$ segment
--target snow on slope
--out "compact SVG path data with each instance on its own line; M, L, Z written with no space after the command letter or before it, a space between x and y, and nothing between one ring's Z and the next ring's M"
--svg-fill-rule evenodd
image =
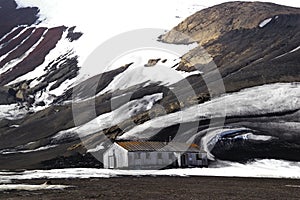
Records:
M79 55L79 66L81 66L90 54L101 44L105 41L121 33L132 30L143 28L151 28L170 29L177 25L185 18L199 10L225 2L227 1L222 0L202 1L196 0L166 0L162 1L158 0L148 1L131 0L129 1L115 0L102 2L97 0L90 0L87 4L82 1L77 1L61 0L42 1L38 0L17 0L19 6L36 6L40 8L41 19L45 20L40 24L49 27L64 25L67 26L77 26L79 31L85 33L74 46L77 55ZM299 3L293 0L282 1L280 0L261 0L264 1L293 6L298 7ZM91 71L87 72L83 68L80 75L84 77L86 73L92 73Z
M73 44L69 42L67 38L66 37L68 33L69 32L65 31L62 36L62 38L56 45L55 49L51 51L50 52L45 58L45 60L43 64L42 64L34 70L16 79L8 84L6 85L10 85L24 80L28 80L35 79L42 76L48 72L44 70L49 64L49 63L63 55L67 53L68 52L72 52L73 48ZM41 39L33 46L27 51L25 55L22 56L22 58L26 57L31 51L35 49L35 48L41 41L45 37L41 37ZM43 80L42 78L39 82L38 80L29 86L33 87ZM44 35L47 33L45 31Z
M12 104L10 105L0 105L0 119L5 119L14 120L19 119L23 117L27 114L28 111L25 109L19 109L18 105L16 104Z
M144 97L140 99L131 101L117 109L111 112L103 114L89 122L78 127L73 128L66 130L60 132L53 137L53 141L58 141L64 138L77 136L77 133L81 138L86 136L105 129L110 127L123 121L137 114L151 109L155 102L163 98L162 92L157 94L149 95Z
M222 96L211 100L211 101L185 109L185 110L163 116L153 119L135 127L122 135L119 139L141 138L148 138L152 136L150 131L146 131L155 128L164 128L179 123L195 121L202 117L206 118L222 117L224 113L220 112L225 110L226 116L237 116L261 114L280 112L291 110L295 110L300 108L300 96L299 83L278 83L266 85L245 89L235 93Z
M266 141L273 139L275 137L264 135L255 135L251 132L252 130L247 128L241 127L243 128L236 128L230 127L232 128L228 128L224 127L226 128L211 128L203 130L198 133L199 135L203 135L205 136L201 138L201 145L206 152L208 153L208 158L211 160L215 160L214 156L210 153L219 140L224 136L229 135L236 135L232 138L235 139L239 138L245 140Z
M173 84L191 75L201 73L198 71L190 72L178 71L173 68L179 61L180 55L175 55L169 52L164 51L160 50L152 50L142 49L144 50L135 51L121 57L111 64L112 68L115 66L121 66L121 63L128 63L133 62L133 64L126 70L122 73L116 76L112 82L103 90L98 94L103 94L109 91L113 91L117 89L125 89L135 85L145 83L144 86L146 86L150 83L159 83L162 85L168 85ZM144 67L145 64L147 64L149 59L158 59L159 57L161 60L155 66L151 67ZM181 52L184 53L190 49L194 47L194 45L183 47L183 48L187 48ZM166 59L165 63L160 62Z
M5 149L0 151L0 155L1 154L5 155L10 154L24 153L28 153L42 151L47 150L53 148L54 148L58 145L48 145L46 146L40 147L36 149L29 150L25 150L7 149L7 150Z

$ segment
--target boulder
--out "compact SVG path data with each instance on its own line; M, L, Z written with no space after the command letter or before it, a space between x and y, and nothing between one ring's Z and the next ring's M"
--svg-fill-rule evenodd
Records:
M146 67L152 67L156 65L161 59L159 58L157 59L149 59L147 64L143 65Z

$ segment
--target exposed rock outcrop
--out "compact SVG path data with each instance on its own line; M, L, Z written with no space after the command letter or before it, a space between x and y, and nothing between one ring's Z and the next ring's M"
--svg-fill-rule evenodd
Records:
M146 67L151 67L156 65L161 59L162 58L157 58L159 59L149 59L147 64L143 65Z
M17 7L17 3L13 0L1 0L0 2L1 6L0 19L0 24L4 25L6 26L1 26L0 33L0 39L14 28L19 26L20 25L31 25L37 22L39 9L35 7L31 8L24 8L16 9ZM9 35L9 36L6 40L18 34L22 29L23 28L17 28L13 33ZM0 41L0 44L4 42Z
M186 19L166 34L160 38L163 42L179 44L185 44L197 41L201 45L203 45L210 41L215 40L226 33L233 30L252 29L258 27L263 20L279 15L290 14L299 14L299 9L295 8L278 5L272 3L252 2L240 2L236 2L224 3L199 11Z
M232 2L218 5L211 8L202 10L189 17L165 35L161 37L162 41L172 43L187 43L177 35L184 35L199 43L199 46L195 48L183 56L176 70L189 71L199 70L203 72L202 76L209 80L213 80L216 75L212 70L212 65L216 65L223 79L227 92L237 91L243 88L277 82L277 81L284 82L300 81L299 58L299 51L292 51L300 47L300 9L276 5L271 3L249 2ZM259 25L266 19L270 19L263 27ZM203 81L199 85L208 84Z

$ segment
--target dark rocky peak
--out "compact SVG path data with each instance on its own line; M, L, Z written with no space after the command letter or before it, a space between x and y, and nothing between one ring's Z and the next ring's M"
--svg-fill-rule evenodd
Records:
M21 25L31 25L38 21L38 17L39 9L35 7L21 8L17 9L17 3L13 0L0 0L0 8L1 6L0 13L0 22L1 26L0 33L0 38L1 38L8 32L15 27Z

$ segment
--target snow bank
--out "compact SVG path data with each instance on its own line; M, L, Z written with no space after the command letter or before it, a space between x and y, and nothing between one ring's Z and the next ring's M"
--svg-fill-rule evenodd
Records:
M4 185L0 185L0 191L15 190L24 190L28 191L43 190L52 190L63 189L68 188L73 186L59 185L48 185L44 184L40 185L36 185L20 184L6 184Z
M208 168L194 168L178 169L156 170L116 170L106 169L84 168L63 169L41 170L26 171L21 173L2 172L2 174L0 174L1 180L14 180L37 179L44 178L42 179L73 178L108 178L122 176L171 176L215 176L238 177L285 178L289 178L300 179L300 162L292 162L280 160L273 160L265 159L263 160L257 160L253 162L245 164L223 161L217 161Z

